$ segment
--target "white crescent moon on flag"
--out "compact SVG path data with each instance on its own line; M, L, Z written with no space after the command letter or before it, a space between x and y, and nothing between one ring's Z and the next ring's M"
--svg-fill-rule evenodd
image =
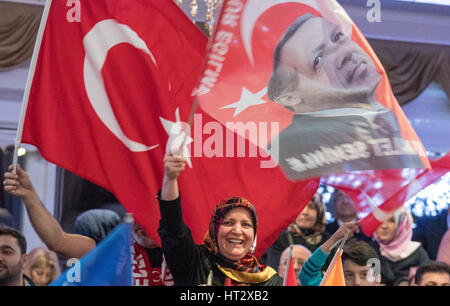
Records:
M395 212L395 210L393 211L388 212L384 211L378 207L370 197L364 192L362 192L368 203L370 208L373 215L378 221L383 222L389 219Z
M259 0L249 0L246 5L242 14L241 31L241 35L245 50L249 58L250 63L254 66L254 62L251 44L254 26L258 18L266 11L275 5L289 3L298 3L307 5L318 11L323 15L325 14L320 9L326 9L330 10L329 14L334 13L338 14L339 16L332 19L338 19L345 16L345 23L340 22L346 33L351 33L351 21L341 6L333 1L323 1L319 6L315 0L267 0L263 1Z
M129 26L119 23L111 18L97 23L83 38L83 43L86 53L84 64L84 80L85 86L89 100L96 113L100 119L106 126L127 148L133 152L141 152L153 149L159 145L148 146L130 139L124 133L114 113L109 99L106 90L101 71L105 62L110 49L120 43L128 43L149 55L157 68L157 63L153 55L147 47L145 43Z

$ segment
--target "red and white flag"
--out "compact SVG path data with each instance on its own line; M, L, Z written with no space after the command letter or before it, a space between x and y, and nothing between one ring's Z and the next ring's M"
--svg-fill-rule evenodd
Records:
M208 56L197 93L200 106L213 117L270 154L272 160L280 166L288 179L295 180L359 170L429 167L429 162L422 144L402 111L391 90L385 71L365 38L342 8L336 1L308 0L285 1L281 0L262 1L258 0L225 0L214 36L210 42ZM250 133L241 126L254 127L260 132Z
M202 61L206 39L171 1L112 1L103 0L99 1L80 1L72 7L66 7L66 1L52 1L32 82L23 129L22 142L35 145L45 159L62 167L113 192L122 204L149 233L156 232L159 210L153 201L160 184L163 171L162 158L168 136L161 125L160 117L173 121L176 107L183 104L188 108L190 86L194 86L198 68L185 64L187 58L197 62Z
M261 164L268 160L263 156L249 157L245 154L241 157L234 155L242 145L249 150L254 149L247 140L231 134L219 123L199 110L195 113L190 138L184 138L193 102L192 93L200 74L205 55L207 39L171 0L81 0L68 7L65 1L55 1L51 4L36 62L35 72L31 80L28 104L25 115L22 142L35 145L44 158L112 192L155 241L160 242L157 232L160 216L156 195L163 177L163 156L167 150L182 142L187 145L185 155L190 165L179 179L185 222L190 228L197 243L202 243L213 208L224 197L237 195L246 197L253 203L260 215L259 247L256 253L260 255L295 218L317 189L318 180L300 182L293 184L286 179L278 168L261 169Z
M366 171L342 174L342 175L323 177L321 183L338 188L349 196L354 202L359 213L366 216L361 221L361 228L366 235L372 236L378 227L406 202L424 188L433 183L439 179L450 171L450 152L436 160L430 160L431 165L431 169L395 169L371 171Z

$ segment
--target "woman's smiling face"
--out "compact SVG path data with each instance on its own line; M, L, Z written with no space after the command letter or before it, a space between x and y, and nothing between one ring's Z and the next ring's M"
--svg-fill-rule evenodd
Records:
M379 238L384 244L388 244L392 242L395 238L397 227L397 225L395 221L395 217L391 217L391 218L383 222L379 227L376 232Z
M255 237L254 226L252 216L249 210L241 207L237 207L232 209L227 213L218 229L217 240L218 247L221 254L230 260L235 261L242 259L250 251Z

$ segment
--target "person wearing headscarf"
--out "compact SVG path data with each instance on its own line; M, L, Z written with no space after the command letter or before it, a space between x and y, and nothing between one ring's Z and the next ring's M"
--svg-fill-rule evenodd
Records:
M142 226L133 221L132 233L133 243L132 241L133 270L133 286L171 286L173 283L171 275L165 264L163 254L161 249L146 233ZM76 234L86 236L91 238L98 244L105 239L114 228L121 223L121 217L115 212L108 209L91 209L81 214L75 221L75 230Z
M316 193L298 216L294 222L290 224L286 231L282 232L277 239L269 248L266 253L267 255L266 263L275 269L278 269L281 254L290 244L299 244L304 246L312 253L331 236L325 230L326 223L325 214L326 210L321 198L320 194Z
M382 282L387 285L393 285L400 278L409 276L411 268L415 269L418 266L423 262L429 260L429 256L420 243L412 240L413 230L412 232L413 220L412 216L407 208L402 207L389 219L382 223L374 234L373 238L377 242L376 249L380 255Z
M84 212L78 216L74 223L74 227L76 234L87 236L93 239L96 244L100 243L116 226L120 224L121 220L119 215L115 212L111 210L107 209L91 209Z
M165 172L163 185L158 197L160 205L161 215L160 225L158 231L161 238L162 249L173 277L175 285L208 285L221 286L225 285L246 286L261 286L282 285L282 278L270 267L261 265L253 254L256 244L256 237L258 222L257 215L254 207L247 199L240 197L227 198L219 202L213 212L203 244L197 245L193 240L191 232L183 221L181 203L178 187L177 178L184 169L185 158L174 156L170 153L164 158Z

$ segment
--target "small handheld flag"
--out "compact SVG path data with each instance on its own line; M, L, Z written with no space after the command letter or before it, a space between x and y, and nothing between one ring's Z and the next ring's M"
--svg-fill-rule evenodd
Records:
M286 269L283 281L283 286L297 286L297 282L294 268L293 259L293 245L290 245L289 250Z
M342 257L342 253L343 247L349 236L350 232L348 230L343 239L336 243L340 243L339 247L336 252L320 284L320 286L346 286L344 274L343 270Z

